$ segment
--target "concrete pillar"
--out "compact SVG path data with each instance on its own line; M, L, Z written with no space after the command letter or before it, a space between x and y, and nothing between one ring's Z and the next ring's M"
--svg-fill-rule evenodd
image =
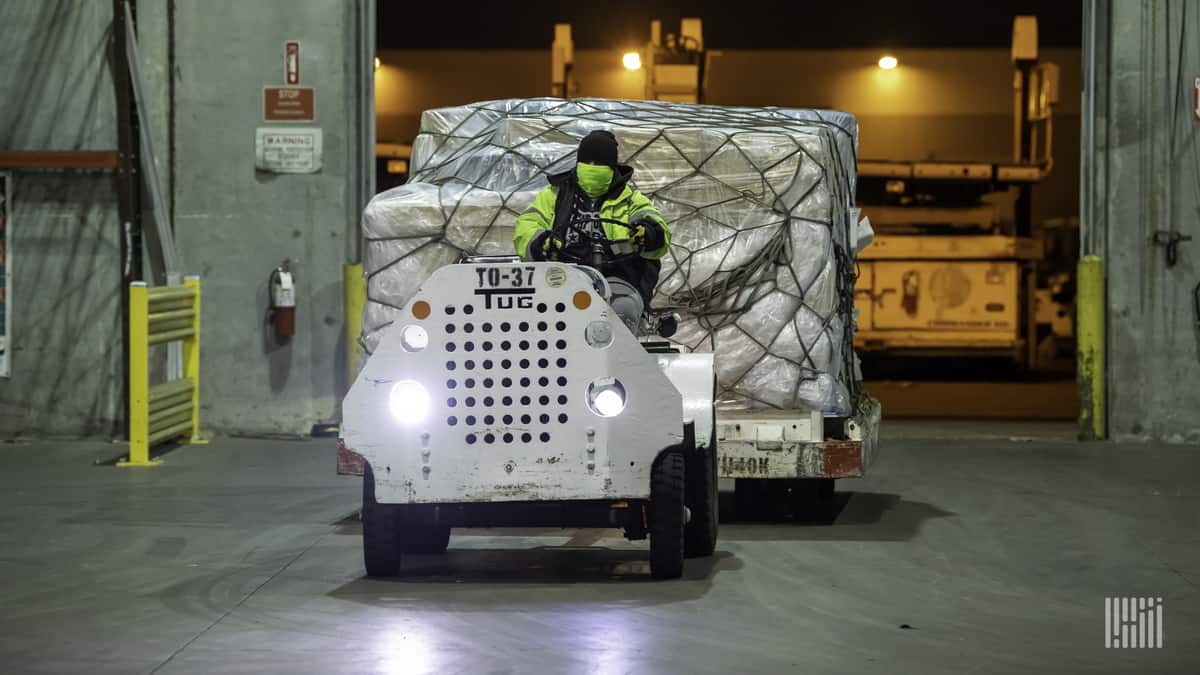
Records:
M1193 293L1200 281L1200 126L1195 115L1195 79L1200 67L1200 5L1190 2L1098 0L1085 4L1084 71L1081 178L1081 253L1102 256L1106 272L1107 393L1108 431L1111 438L1143 437L1200 443L1200 318L1195 314ZM1174 233L1194 238L1177 246L1177 262L1170 266L1163 243Z

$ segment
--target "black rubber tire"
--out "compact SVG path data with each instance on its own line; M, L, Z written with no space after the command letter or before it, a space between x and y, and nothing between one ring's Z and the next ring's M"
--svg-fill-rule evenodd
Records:
M651 477L651 499L649 521L651 575L658 579L674 579L682 575L684 557L686 478L685 460L680 452L668 452L653 467Z
M451 532L451 528L447 526L406 524L401 526L400 533L401 549L402 553L423 554L438 554L446 552Z
M685 554L689 557L703 557L711 555L715 550L718 535L719 505L716 458L715 453L715 435L708 448L688 455L686 485L688 496L687 502L691 517L685 528Z
M399 573L402 555L399 505L381 504L375 500L375 483L372 468L368 465L364 468L361 518L363 533L363 558L367 575L373 577L388 577L395 576Z

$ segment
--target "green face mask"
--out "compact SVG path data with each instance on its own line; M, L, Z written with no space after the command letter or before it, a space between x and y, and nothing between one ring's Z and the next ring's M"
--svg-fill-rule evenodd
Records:
M579 163L576 168L577 181L587 195L594 199L607 192L614 176L614 171L612 167L591 164Z

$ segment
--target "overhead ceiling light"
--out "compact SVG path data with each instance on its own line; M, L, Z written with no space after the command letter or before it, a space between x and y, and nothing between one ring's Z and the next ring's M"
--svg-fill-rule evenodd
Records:
M878 65L881 69L888 70L895 69L898 65L898 61L896 57L889 55L885 55L878 60Z
M638 52L628 52L623 55L622 62L624 66L627 70L634 71L639 70L642 65L640 55Z

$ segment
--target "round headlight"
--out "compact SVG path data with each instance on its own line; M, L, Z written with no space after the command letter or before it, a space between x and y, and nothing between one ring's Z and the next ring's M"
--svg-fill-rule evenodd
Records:
M615 417L623 411L626 401L626 393L622 384L616 378L603 378L592 381L588 386L586 399L590 410L595 414L602 417Z
M389 395L389 408L394 418L402 424L415 424L425 419L430 412L432 404L428 393L424 386L414 380L400 380L393 385Z
M427 331L422 327L418 325L406 325L401 332L401 343L403 348L409 352L419 352L427 347L429 340Z

